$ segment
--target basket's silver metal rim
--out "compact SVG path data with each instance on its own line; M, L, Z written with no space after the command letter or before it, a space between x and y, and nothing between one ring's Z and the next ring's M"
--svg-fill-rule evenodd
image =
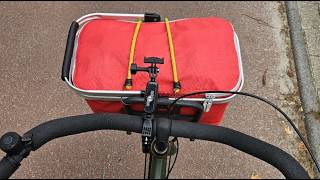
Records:
M119 20L140 20L144 19L144 14L131 14L113 13L90 13L92 14L88 14L84 16L83 16L76 20L79 24L80 25L86 22L94 19L103 18Z
M103 19L118 20L126 22L136 23L135 21L144 19L144 14L131 14L113 13L92 13L81 17L75 21L80 25L80 26L89 21L96 19ZM191 18L180 18L182 19L170 20L170 22L182 21L183 20L189 19L193 19ZM163 22L156 22L159 23L165 23Z
M123 97L115 96L97 96L91 95L79 94L79 95L87 100L94 100L111 101L115 101L119 102L125 99L130 97L126 97L122 96ZM196 102L201 102L201 103L205 101L207 99L203 98L183 98L180 100ZM223 101L215 101L214 104L223 104L228 102L230 101L221 100ZM173 101L177 99L178 98L167 98L171 101Z
M117 19L122 20L122 18L129 19L138 19L144 17L144 15L138 14L139 15L127 14L105 13L93 13L82 17L77 20L78 23L82 24L81 28L78 31L76 36L75 45L70 67L69 79L65 78L65 81L71 89L81 96L86 99L95 100L117 101L121 101L121 98L125 98L135 96L141 96L142 91L128 91L94 90L84 90L77 87L72 83L72 81L74 74L76 55L78 44L78 40L82 30L85 25L91 20L99 18L106 18ZM243 68L239 40L237 35L234 31L234 41L238 57L239 71L240 72L238 81L234 88L229 91L235 91L239 92L243 88L244 80ZM213 103L218 104L222 103L226 103L236 96L236 94L232 94L232 95L224 93L213 93L214 96ZM202 102L206 100L206 98L183 98L183 100L193 101L197 101ZM171 100L175 100L175 98L168 98ZM210 93L206 95L210 95Z

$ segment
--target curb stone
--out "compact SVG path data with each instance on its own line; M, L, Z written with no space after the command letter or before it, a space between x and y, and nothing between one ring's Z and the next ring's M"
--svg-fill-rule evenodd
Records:
M303 109L304 119L306 126L306 131L308 140L312 151L319 165L320 163L320 119L318 119L317 114L319 111L319 104L317 100L317 95L316 90L314 86L309 63L309 58L307 51L304 37L303 32L301 25L301 20L299 15L297 3L293 1L286 1L285 3L287 12L288 22L294 59L296 69L299 88L302 105ZM317 174L317 178L320 178L320 173L316 170Z

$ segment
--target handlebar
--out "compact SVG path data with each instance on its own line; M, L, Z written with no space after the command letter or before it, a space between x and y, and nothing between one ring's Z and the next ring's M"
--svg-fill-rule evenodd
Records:
M103 130L107 129L112 130L118 130L130 132L141 133L142 129L143 121L142 117L138 116L112 113L94 113L96 114L91 114L67 117L46 122L32 129L22 136L30 140L26 150L17 155L9 155L9 154L0 161L0 179L9 178L18 168L23 158L27 157L30 151L34 151L38 149L47 142L60 137L98 130ZM310 177L302 166L290 155L277 147L242 133L225 127L204 125L189 122L177 121L172 121L171 128L171 132L170 136L179 137L217 142L230 146L251 155L264 161L275 167L288 179L306 179ZM169 119L163 118L158 118L153 123L154 127L158 124L167 123L171 123ZM155 130L156 128L153 128L153 135L156 134Z

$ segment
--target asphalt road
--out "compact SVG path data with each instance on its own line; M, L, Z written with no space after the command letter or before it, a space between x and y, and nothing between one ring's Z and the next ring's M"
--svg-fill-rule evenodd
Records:
M240 40L245 76L245 85L243 91L260 95L280 104L280 100L285 98L286 94L294 92L296 88L286 75L288 59L286 45L282 32L283 26L278 2L0 2L0 119L0 134L10 131L15 131L21 134L40 123L54 118L87 113L91 112L85 102L68 88L60 79L61 68L69 25L74 20L83 15L94 12L109 12L132 13L157 12L171 19L190 17L197 17L216 16L228 19L234 26ZM38 151L32 153L22 164L21 168L14 174L13 178L143 178L144 157L140 149L140 136L136 135L128 136L124 133L99 131L59 139L51 142ZM250 178L253 174L263 178L283 178L279 171L267 164L237 150L216 143L182 140L180 153L176 166L172 173L172 178ZM268 107L262 103L247 98L237 97L228 108L222 125L227 126L261 139L288 150L288 139L283 132L284 124L272 108Z

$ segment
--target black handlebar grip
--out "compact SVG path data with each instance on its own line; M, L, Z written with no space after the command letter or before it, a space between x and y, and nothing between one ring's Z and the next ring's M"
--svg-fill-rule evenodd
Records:
M6 157L4 157L0 162L0 179L7 179L19 168L20 164L21 163L16 163L15 161L11 161Z
M61 78L64 82L65 81L65 77L69 78L69 74L71 59L73 54L75 39L76 34L79 27L79 24L75 21L73 21L70 27L68 35L67 41L64 58L62 69L62 73Z

